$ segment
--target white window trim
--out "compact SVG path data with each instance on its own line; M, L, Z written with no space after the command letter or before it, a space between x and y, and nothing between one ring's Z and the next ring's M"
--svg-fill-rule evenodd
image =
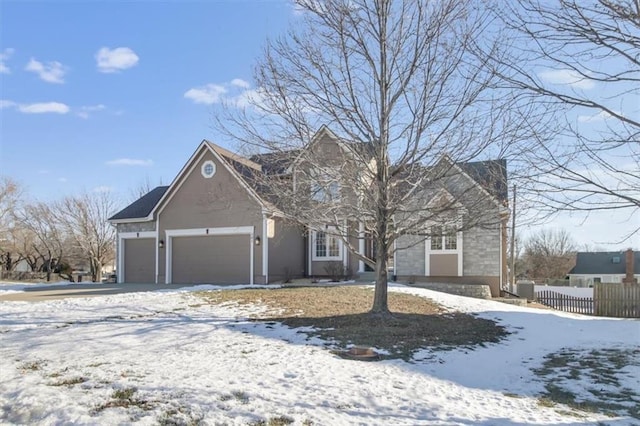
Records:
M335 238L337 240L339 253L335 256L316 256L316 246L317 230L312 230L312 241L311 245L312 255L312 261L344 261L343 256L343 243L340 237L333 235L329 232L326 231L332 228L335 232L335 228L329 226L326 230L322 230L327 237ZM327 244L327 253L329 249Z
M460 247L462 236L462 232L458 231L456 234L456 249L448 249L444 248L445 246L445 238L446 234L442 234L438 236L442 241L442 249L433 249L431 245L432 237L428 237L428 248L431 253L438 253L445 254L449 253L454 254L460 252ZM446 225L443 229L446 229Z
M212 160L208 160L204 162L203 163L201 167L201 173L203 177L208 179L213 177L216 173L217 170L215 162L214 163ZM212 166L213 170L211 174L207 174L204 169L208 166Z
M430 254L457 254L457 276L464 276L463 252L463 231L457 231L456 233L457 249L431 249L431 237L425 239L425 249L424 270L425 276L430 276ZM444 234L441 235L443 246L444 248ZM429 224L429 230L431 227Z

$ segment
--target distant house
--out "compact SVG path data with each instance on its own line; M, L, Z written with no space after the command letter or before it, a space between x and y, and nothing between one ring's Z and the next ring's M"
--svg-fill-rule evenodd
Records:
M581 252L577 253L576 264L569 273L569 282L571 286L582 287L591 287L596 283L625 283L638 282L640 279L640 252L634 252L630 249L625 252Z
M186 283L240 283L259 284L280 281L291 278L328 275L329 268L338 265L356 275L366 274L368 269L358 254L375 259L376 249L362 218L342 218L337 232L337 225L311 225L301 227L287 217L255 177L271 177L300 190L311 191L313 204L321 208L327 200L353 197L355 192L340 180L339 169L344 157L353 163L353 167L368 167L366 146L341 140L324 126L317 133L306 149L314 150L322 160L312 164L296 160L297 151L281 154L263 154L246 158L205 140L198 147L171 185L156 188L109 219L117 228L117 272L119 282ZM459 227L460 231L451 232L444 228L433 239L420 235L403 235L395 249L395 274L402 279L412 277L417 280L456 283L488 284L496 297L505 276L506 234L506 164L502 161L456 164L444 157L439 164L450 172L452 184L442 188L412 186L415 193L411 198L417 209L424 209L452 197L463 190L483 200L482 216L496 216L491 227ZM454 221L463 221L469 208L463 199L456 208ZM487 176L496 167L499 185ZM335 232L348 234L348 244L336 236ZM310 177L316 180L305 185Z

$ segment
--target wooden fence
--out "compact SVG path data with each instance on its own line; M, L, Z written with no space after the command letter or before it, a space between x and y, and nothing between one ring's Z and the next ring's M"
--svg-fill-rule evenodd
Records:
M540 291L536 293L536 300L542 304L553 308L567 312L585 314L594 314L594 299L589 297L576 297L552 291Z
M603 316L623 318L640 318L640 285L628 285L617 283L595 283L593 297L576 297L552 291L545 290L536 292L536 298L538 302L552 308L567 312Z
M631 285L627 284L613 283L596 283L594 286L594 314L600 316L631 318L640 318L640 285L636 284Z

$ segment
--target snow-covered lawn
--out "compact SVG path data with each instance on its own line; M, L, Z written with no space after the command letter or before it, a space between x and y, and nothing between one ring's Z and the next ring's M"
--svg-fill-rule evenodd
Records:
M390 290L428 297L448 307L498 321L513 333L503 342L483 347L447 351L423 350L410 363L400 360L369 362L346 360L332 354L325 343L278 324L249 321L246 316L264 310L263 306L209 305L196 295L186 291L137 293L39 302L0 302L0 421L6 424L259 424L337 425L368 424L391 425L506 425L597 424L626 425L640 424L637 408L640 404L640 321L597 318L513 306L490 301L454 296L422 289L394 286ZM609 405L609 414L592 413L553 403L554 392L566 392L578 402L597 399ZM593 361L587 366L578 364L583 356Z
M548 291L554 292L576 297L593 298L593 288L580 287L558 286L535 285L535 292Z

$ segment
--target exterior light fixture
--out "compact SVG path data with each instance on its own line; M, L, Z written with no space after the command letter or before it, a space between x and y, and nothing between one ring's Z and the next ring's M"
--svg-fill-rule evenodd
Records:
M160 249L164 248L164 240L159 240L158 246Z
M256 236L255 239L255 245L258 246L261 244L261 240L260 236Z

